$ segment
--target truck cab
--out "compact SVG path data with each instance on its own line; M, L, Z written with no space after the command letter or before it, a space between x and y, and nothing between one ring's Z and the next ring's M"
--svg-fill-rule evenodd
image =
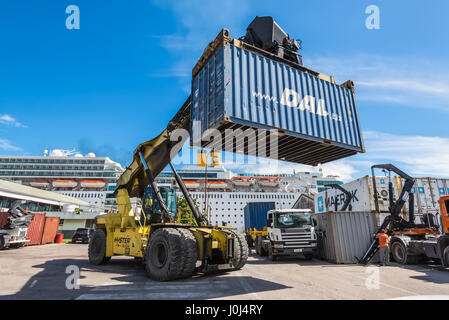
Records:
M279 209L277 210L271 210L267 212L267 236L263 238L260 244L262 251L268 255L269 259L275 261L280 256L293 256L302 255L308 260L312 259L313 254L317 247L317 236L311 219L312 211L309 209Z

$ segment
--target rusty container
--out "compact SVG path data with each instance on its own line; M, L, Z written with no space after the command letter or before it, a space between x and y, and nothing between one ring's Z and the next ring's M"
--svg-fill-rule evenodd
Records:
M58 230L60 218L58 217L46 217L45 220L45 224L42 236L41 243L42 244L54 243L56 235Z
M45 225L45 217L46 219L45 213L33 213L34 217L29 226L27 233L27 240L31 240L26 244L29 245L37 245L41 244L42 237Z

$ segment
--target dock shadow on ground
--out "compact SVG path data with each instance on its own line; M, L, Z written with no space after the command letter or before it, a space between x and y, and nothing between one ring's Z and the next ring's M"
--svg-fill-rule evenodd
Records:
M147 277L142 264L132 259L113 258L108 264L97 266L90 265L87 259L57 259L46 261L45 263L32 266L43 270L32 276L20 290L14 294L0 296L0 299L55 299L59 300L74 299L146 299L150 300L167 299L206 299L223 298L246 294L268 291L285 289L290 287L273 282L244 275L239 275L239 271L235 272L216 272L204 274L198 274L191 278L166 282L153 281ZM67 290L66 283L67 277L66 268L71 265L79 266L80 272L80 289Z

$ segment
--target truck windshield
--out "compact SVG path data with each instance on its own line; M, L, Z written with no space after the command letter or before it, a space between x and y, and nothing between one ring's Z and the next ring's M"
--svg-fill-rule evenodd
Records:
M275 227L278 228L301 228L310 227L312 226L311 219L311 212L291 212L293 213L288 213L276 214L275 217Z

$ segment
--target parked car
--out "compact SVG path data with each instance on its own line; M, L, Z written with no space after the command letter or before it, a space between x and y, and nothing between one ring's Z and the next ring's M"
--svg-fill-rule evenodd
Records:
M72 238L72 243L80 242L84 243L88 243L94 231L94 229L92 228L78 228L75 232Z

